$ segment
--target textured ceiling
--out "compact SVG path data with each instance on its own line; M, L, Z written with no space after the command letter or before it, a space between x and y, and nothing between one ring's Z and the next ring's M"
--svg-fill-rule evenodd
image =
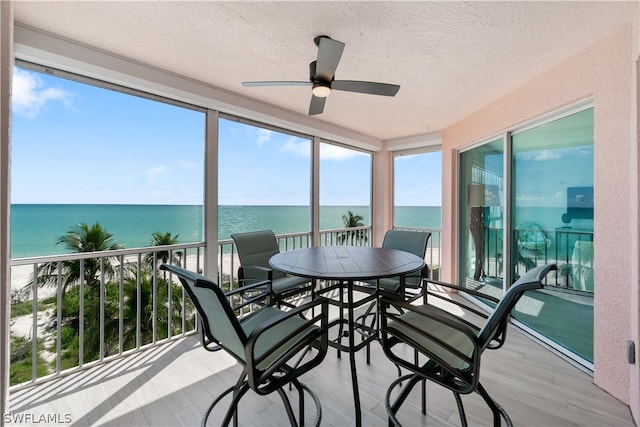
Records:
M441 130L620 27L637 12L635 2L401 2L190 2L164 1L44 2L18 1L15 5L16 22L74 40L302 114L307 114L311 93L308 87L243 88L240 82L256 80L308 80L308 63L315 59L317 51L312 38L323 33L346 44L335 79L377 81L402 85L399 93L393 98L334 91L327 100L324 113L316 118L384 140L411 136Z

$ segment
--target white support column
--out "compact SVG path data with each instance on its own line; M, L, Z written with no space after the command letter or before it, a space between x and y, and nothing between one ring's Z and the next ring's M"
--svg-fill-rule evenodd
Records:
M205 154L204 193L204 236L206 244L205 257L205 274L210 278L217 282L218 268L217 258L218 227L218 129L219 111L208 110L206 116Z
M319 184L320 166L320 138L316 136L312 141L312 145L311 184L311 219L312 241L312 246L320 246L320 236L319 232L320 228L319 211L319 194L320 188Z
M372 208L373 246L381 246L386 231L392 227L392 211L393 207L392 186L392 157L390 152L385 149L373 153L373 168L372 179L373 193Z
M10 203L9 158L10 148L11 92L12 74L14 61L13 50L13 2L1 1L0 6L0 350L0 418L0 425L4 425L4 414L8 413L9 375L10 353L10 303L11 299L10 282Z

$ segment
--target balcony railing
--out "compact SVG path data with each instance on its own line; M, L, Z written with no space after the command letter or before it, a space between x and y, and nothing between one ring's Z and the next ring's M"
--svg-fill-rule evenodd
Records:
M193 243L99 252L90 252L12 260L11 379L12 389L18 389L137 352L145 348L194 333L197 329L196 317L183 288L157 267L164 262L172 262L194 271L203 272L205 243ZM225 289L236 288L239 260L232 240L218 241L218 283ZM372 242L371 227L352 228L322 231L319 236L320 246L345 244L370 246ZM276 236L282 251L312 246L312 233L293 233ZM425 259L432 275L439 271L440 230L430 230L433 234Z
M540 229L532 230L515 228L512 235L513 247L514 273L516 277L522 274L535 266L552 262L558 264L558 271L548 276L547 286L551 286L564 289L565 291L589 294L593 293L594 258L593 241L594 233L590 230L582 230L565 227L560 227L552 230ZM486 227L484 235L484 270L487 276L500 278L503 274L503 229Z
M161 262L174 262L196 271L203 270L204 243L195 243L110 251L81 253L12 260L11 384L29 384L54 377L134 352L146 347L192 333L196 328L195 316L181 286L171 284L158 269Z

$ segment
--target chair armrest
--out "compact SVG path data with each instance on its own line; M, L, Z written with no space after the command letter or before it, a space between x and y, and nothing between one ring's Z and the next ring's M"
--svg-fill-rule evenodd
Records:
M236 294L243 293L249 291L254 288L265 286L270 292L271 285L271 281L267 280L264 280L256 282L246 285L244 285L233 290L224 293L228 297Z
M258 265L243 265L239 267L239 274L243 279L244 277L244 271L247 270L255 270L266 273L266 279L263 280L272 280L273 270L273 269L266 267ZM251 279L247 279L245 280L249 280Z
M328 328L328 301L322 297L318 299L288 311L279 310L279 313L260 325L250 332L245 350L245 358L247 365L248 377L251 387L255 389L274 390L285 384L291 379L300 375L320 364L327 352L328 342L327 334ZM318 352L312 359L307 358L301 363L293 367L288 365L288 361L309 346L316 348ZM272 342L267 349L260 349L261 356L256 358L256 346L265 333L269 333L276 329ZM284 322L292 323L284 330L280 331L276 330ZM315 314L307 319L302 315L307 311ZM275 379L271 376L277 372L285 373ZM319 306L321 310L313 310ZM296 321L292 321L295 317Z
M229 299L234 296L240 294L242 297L243 302L240 304L232 305L233 311L238 310L244 307L252 304L265 305L269 305L269 299L271 292L272 281L259 281L248 285L244 285L225 293L225 296ZM265 290L260 293L261 289L256 290L258 293L250 297L243 295L248 292L251 292L254 288L265 287Z
M396 364L450 388L452 377L462 380L456 386L458 392L466 393L474 390L478 379L477 372L479 368L482 349L477 336L478 330L456 316L434 306L417 306L389 298L381 297L382 329L382 345L386 355ZM428 357L428 361L421 363L401 346L397 353L394 349L395 345L403 343L411 347ZM403 313L392 313L387 311L389 305L402 308ZM449 376L445 375L444 370Z

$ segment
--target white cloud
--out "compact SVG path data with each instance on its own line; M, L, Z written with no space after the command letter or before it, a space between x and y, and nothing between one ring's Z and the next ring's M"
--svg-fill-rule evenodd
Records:
M548 150L543 150L535 157L534 161L541 161L554 160L562 157L561 156L561 155L553 153L552 151Z
M289 152L304 158L310 158L310 144L308 140L301 139L292 136L286 140L280 149L280 152Z
M259 128L258 131L258 135L257 140L258 146L262 146L265 142L269 142L271 139L272 135L272 131L263 128Z
M44 82L37 74L24 70L18 68L14 68L12 87L12 108L15 113L31 118L35 118L50 101L59 101L68 107L71 103L72 94L60 88L46 87Z
M342 160L349 159L355 157L359 155L366 155L354 150L344 148L339 146L328 144L322 144L320 148L320 160Z

